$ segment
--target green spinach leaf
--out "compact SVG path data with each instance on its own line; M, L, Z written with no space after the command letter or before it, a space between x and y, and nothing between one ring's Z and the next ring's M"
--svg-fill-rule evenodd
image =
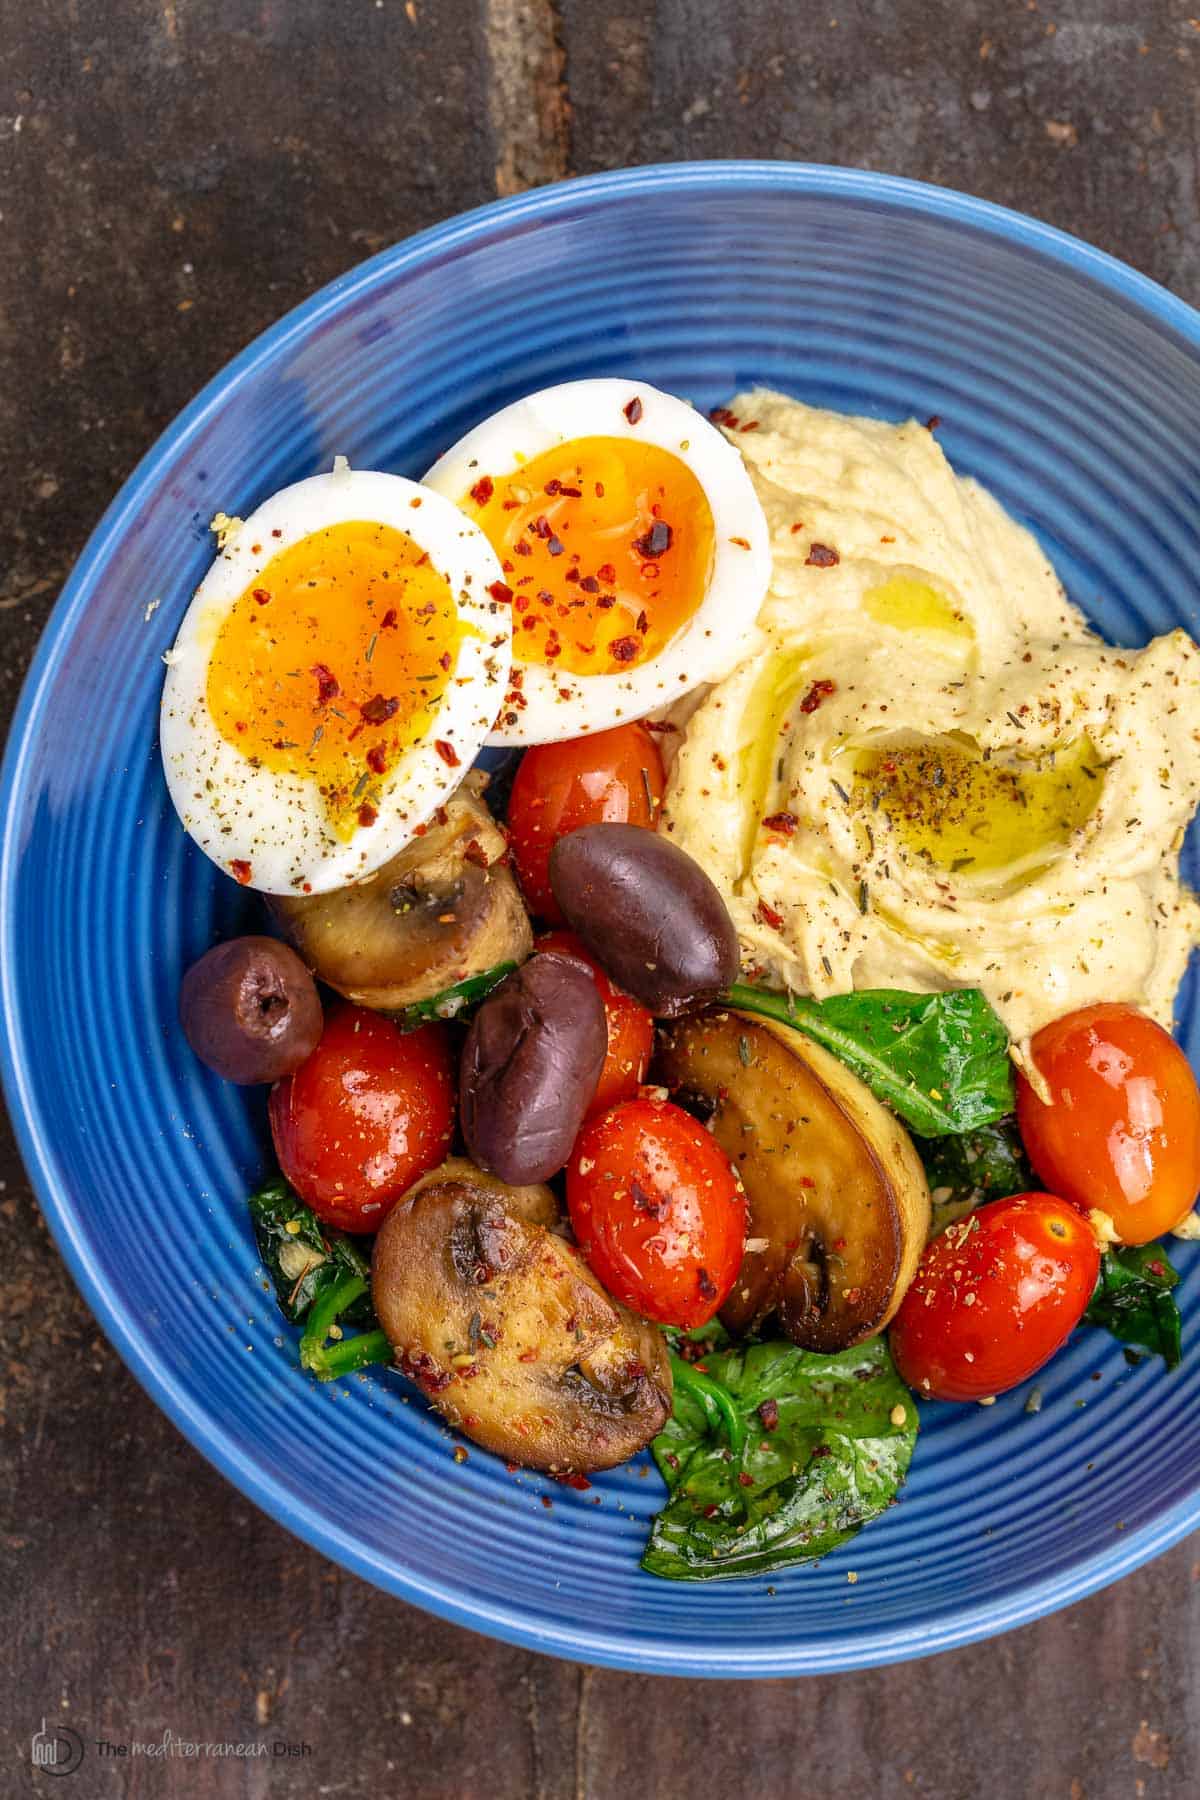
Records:
M1111 1249L1102 1256L1099 1278L1082 1322L1105 1328L1120 1341L1162 1356L1168 1368L1175 1368L1181 1360L1181 1316L1172 1292L1179 1279L1160 1243Z
M934 994L913 994L891 989L864 990L819 1002L804 996L776 993L738 982L725 997L731 1006L768 1017L801 1030L836 1055L915 1131L929 1138L972 1131L1011 1113L1015 1100L1007 1031L979 989L963 989Z
M415 1029L427 1021L455 1019L482 1001L492 989L518 966L514 961L507 961L496 965L424 1000L415 1002L396 1015L396 1021L404 1031Z
M924 1165L933 1203L935 1233L982 1203L1035 1189L1037 1183L1020 1139L1015 1118L1011 1116L961 1135L915 1140L915 1145Z
M786 1341L775 1341L713 1352L681 1374L677 1362L674 1412L651 1448L672 1496L654 1521L641 1566L649 1572L672 1579L699 1580L765 1573L820 1557L847 1540L893 1501L909 1466L918 1427L916 1403L895 1372L884 1339L878 1338L835 1356L803 1351ZM738 1426L730 1428L728 1411L736 1413Z
M273 1281L280 1309L290 1322L304 1326L299 1351L301 1364L324 1381L375 1363L391 1363L391 1348L376 1319L371 1299L369 1262L357 1244L346 1234L326 1229L279 1175L266 1181L248 1200L249 1209L261 1261ZM352 1339L341 1336L344 1325L361 1328Z

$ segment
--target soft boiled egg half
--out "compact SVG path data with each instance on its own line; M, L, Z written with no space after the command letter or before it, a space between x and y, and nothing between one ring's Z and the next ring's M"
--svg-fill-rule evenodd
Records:
M170 795L187 831L211 858L242 883L273 893L319 893L363 878L399 851L459 784L487 736L507 693L512 609L497 556L480 528L443 497L399 476L336 468L275 493L244 522L224 521L216 560L193 597L170 653L160 718L160 741Z
M730 670L749 643L771 570L767 524L742 459L715 427L683 401L641 382L594 378L544 389L505 408L468 433L426 474L425 483L462 509L484 532L499 558L512 609L512 676L491 742L522 745L568 738L643 716Z

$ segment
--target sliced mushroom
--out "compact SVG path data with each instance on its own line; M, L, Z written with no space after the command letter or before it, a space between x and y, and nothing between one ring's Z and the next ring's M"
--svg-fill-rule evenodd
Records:
M511 872L504 860L506 844L482 797L487 775L472 771L429 828L364 883L313 896L270 896L270 906L285 934L319 978L356 1003L384 1012L398 1012L505 962L521 962L533 947L530 923Z
M483 1447L513 1461L565 1475L607 1468L624 1462L655 1437L670 1413L672 1382L662 1334L609 1297L572 1247L550 1229L560 1217L554 1197L546 1187L511 1188L463 1159L452 1158L418 1182L390 1213L375 1241L372 1282L375 1311L395 1351L396 1362L447 1419Z
M878 1332L890 1320L911 1281L929 1229L930 1201L923 1169L905 1129L843 1064L797 1030L723 1009L713 1009L664 1031L656 1071L679 1100L710 1120L712 1131L741 1174L750 1205L747 1246L739 1276L720 1316L727 1329L743 1335L777 1312L785 1334L804 1348L829 1352L847 1348Z

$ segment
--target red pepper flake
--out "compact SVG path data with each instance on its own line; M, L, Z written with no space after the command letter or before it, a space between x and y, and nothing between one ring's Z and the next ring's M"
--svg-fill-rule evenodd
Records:
M438 660L439 666L448 673L452 665L452 660L449 652L443 652Z
M582 497L582 489L564 484L560 484L558 492L562 498L575 498Z
M936 431L942 424L942 419L940 415L934 414L929 417L925 423L925 428L932 433Z
M577 567L571 566L565 572L564 579L569 582L580 582L580 574Z
M756 913L760 921L776 931L781 930L784 922L781 914L760 898L757 904Z
M644 409L640 397L634 396L623 409L624 415L631 425L636 425L642 418Z
M596 498L603 498L605 495L605 488L602 482L598 481L594 483L594 490Z
M640 647L636 639L632 636L624 636L613 641L610 645L610 654L617 661L623 663L632 661L639 653Z
M766 1398L758 1407L758 1414L764 1429L768 1432L772 1432L777 1429L779 1421L779 1409L777 1400L773 1398Z
M813 682L801 703L800 712L809 716L818 709L824 700L836 692L836 684L833 680L821 678Z
M804 521L796 521L791 525L790 530L791 534L795 535L804 530Z
M544 515L539 515L529 528L540 538L547 540L553 536L553 529Z
M552 535L547 542L547 548L549 555L557 557L564 553L565 547L561 540L557 535Z
M244 886L250 884L252 873L252 866L250 862L242 859L234 859L228 865L232 874L239 884Z
M655 734L668 734L677 733L679 729L676 725L667 721L646 720L641 721L644 729Z
M272 530L271 536L277 539L281 538L283 534L281 529L276 528Z
M523 540L520 540L513 546L515 554L528 557L532 554L531 546Z
M553 1478L560 1484L578 1491L587 1491L592 1485L586 1476L576 1473L556 1474Z
M749 1473L743 1471L738 1474L738 1484L747 1488L755 1486L754 1479Z
M641 537L634 540L633 547L638 554L647 560L657 560L670 549L672 542L672 528L665 522L657 518L648 531Z
M1166 1270L1165 1266L1161 1261L1156 1259L1147 1264L1148 1271L1157 1277L1161 1278L1166 1274Z
M470 491L470 497L478 506L484 506L492 499L494 491L494 482L490 476L484 475L474 485Z
M462 853L465 860L485 869L490 866L487 853L483 846L475 839L471 839L465 847Z
M737 416L729 409L725 407L718 407L711 410L709 417L715 424L731 429L737 429L739 422Z
M261 606L267 604L271 598L270 592L262 588L256 588L252 590L252 596L255 602Z
M398 615L395 609L388 609L385 613L381 621L380 626L380 630L392 629L396 628L398 624Z
M707 1519L711 1519L719 1515L719 1507L714 1503L710 1503L703 1508L703 1517Z
M759 422L756 418L741 425L740 429L742 433L748 433L759 429Z
M341 693L340 684L328 667L321 662L312 666L310 672L318 681L318 704L326 705Z
M513 589L505 582L498 580L490 584L487 591L494 601L500 604L511 604L513 597Z
M451 743L439 738L435 743L435 748L442 761L452 768L458 767L461 759Z
M825 568L837 565L840 561L840 556L837 550L831 547L820 543L814 542L810 547L809 553L806 559L806 565Z
M701 1267L698 1271L697 1279L699 1294L706 1300L713 1300L717 1297L718 1289L710 1274L705 1268Z
M580 583L581 590L590 594L594 594L600 592L600 583L595 576L585 576L581 580L576 573L576 579L580 579Z
M612 594L600 596L596 603L599 609L603 610L607 610L616 605L616 596Z
M639 613L636 623L636 629L640 635L644 635L648 632L649 624L647 613L643 610Z
M422 497L412 497L409 503L411 509L418 509L422 504Z
M731 536L729 542L738 547L748 550L751 548L749 540L742 536Z
M357 819L360 827L368 828L376 822L377 813L374 807L365 803L358 810Z
M361 704L359 708L362 720L368 724L377 725L383 724L393 717L399 709L400 702L398 697L386 697L378 693L365 703Z
M798 826L798 820L797 816L787 811L781 811L764 818L762 822L764 828L788 836L792 835Z
M368 767L374 774L381 775L385 773L387 765L385 747L380 744L371 748L367 753L366 760Z
M615 583L616 577L616 572L614 566L610 563L605 563L600 566L597 571L597 576L600 582L607 584Z

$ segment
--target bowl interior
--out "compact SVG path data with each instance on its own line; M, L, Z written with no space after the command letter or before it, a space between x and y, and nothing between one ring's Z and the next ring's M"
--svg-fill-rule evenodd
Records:
M242 1196L267 1162L264 1104L210 1077L191 1057L174 1019L180 973L207 945L256 919L257 906L191 848L167 801L155 740L161 658L211 553L206 521L220 508L244 515L274 489L348 455L353 463L417 475L470 424L527 390L582 375L628 374L713 406L747 383L766 382L815 403L894 419L940 415L946 452L1038 533L1074 597L1106 636L1131 645L1179 624L1196 633L1200 522L1200 354L1187 311L1089 251L1013 217L908 184L810 169L708 166L581 182L461 220L387 254L285 320L226 371L151 453L97 532L47 633L9 752L1 943L10 1099L49 1217L91 1303L134 1369L200 1447L283 1522L374 1580L466 1623L588 1660L721 1674L837 1668L921 1652L1012 1624L1118 1573L1183 1531L1200 1488L1200 1362L1131 1368L1106 1335L1082 1331L1041 1380L1042 1411L1028 1414L1023 1390L986 1409L927 1406L911 1480L892 1512L824 1564L767 1580L688 1586L642 1576L636 1559L662 1488L645 1459L575 1494L474 1451L458 1465L451 1436L398 1379L362 1377L321 1390L303 1375L258 1266ZM1200 1060L1195 978L1183 994L1181 1032L1194 1063ZM1200 1257L1179 1245L1186 1309L1200 1314Z

